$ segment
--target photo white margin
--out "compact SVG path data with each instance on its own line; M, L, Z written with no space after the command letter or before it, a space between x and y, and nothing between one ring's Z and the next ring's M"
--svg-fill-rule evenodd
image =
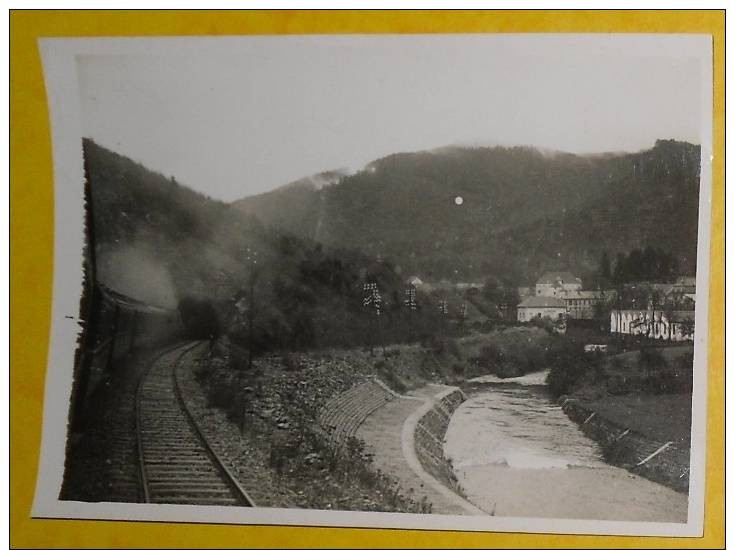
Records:
M685 36L697 43L697 50L689 53L701 60L701 159L697 263L697 295L691 449L690 487L687 523L623 522L619 521L438 515L269 508L248 508L130 503L94 503L59 500L65 452L69 397L71 393L74 351L78 332L78 312L81 293L84 234L82 132L75 56L82 54L150 54L190 47L197 41L224 46L249 37L84 38L39 38L50 117L53 159L55 210L53 308L44 400L42 440L32 517L41 518L266 525L314 526L535 533L699 537L703 534L705 478L708 308L710 261L713 90L712 67L712 36L689 35L657 35L663 37Z

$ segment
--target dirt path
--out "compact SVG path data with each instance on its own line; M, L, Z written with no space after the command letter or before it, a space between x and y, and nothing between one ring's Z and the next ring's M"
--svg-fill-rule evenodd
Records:
M408 417L424 404L426 399L449 387L436 384L430 384L409 393L409 398L403 397L394 400L383 406L368 417L358 430L356 435L365 442L369 452L373 453L374 465L383 471L388 472L399 480L402 493L416 500L425 499L432 504L432 513L447 514L468 514L466 509L447 498L422 480L408 463L402 448L402 436L403 426Z

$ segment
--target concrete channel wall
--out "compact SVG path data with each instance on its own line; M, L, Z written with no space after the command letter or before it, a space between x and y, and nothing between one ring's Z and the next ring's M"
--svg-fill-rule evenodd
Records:
M655 441L623 426L618 425L600 416L573 400L562 397L559 402L563 410L571 420L577 423L585 434L600 445L607 461L612 464L626 469L643 477L662 484L680 492L688 492L689 483L690 448L683 447L675 442Z
M449 461L445 457L443 447L444 439L451 416L456 409L466 400L465 394L458 388L450 388L435 397L426 411L418 420L414 434L414 443L417 456L423 468L436 479L453 491L461 495L462 491Z

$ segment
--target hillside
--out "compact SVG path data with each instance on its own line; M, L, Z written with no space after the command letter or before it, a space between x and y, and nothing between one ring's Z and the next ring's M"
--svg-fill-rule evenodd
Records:
M250 283L253 276L255 315L254 348L263 350L304 348L331 345L358 345L367 343L366 325L368 320L362 304L364 282L377 282L385 298L387 315L392 308L399 310L403 282L389 262L379 262L351 250L336 250L265 227L256 219L227 204L206 197L167 177L150 171L141 165L85 139L83 143L85 171L90 192L93 222L90 234L96 255L96 273L99 281L114 290L151 304L175 308L185 297L214 303L225 328L236 342L247 346L247 331L234 306L235 300L242 298L249 302Z
M312 237L319 220L321 208L321 196L320 192L324 187L338 183L347 173L343 171L330 171L299 179L273 191L254 196L250 199L236 202L235 205L242 211L265 220L278 220L276 225L282 230L299 235L303 235L304 228L311 228L305 236Z
M267 194L246 198L234 204L240 209L258 216L264 223L310 237L328 246L357 248L370 255L392 258L404 273L416 273L429 279L449 278L457 280L480 279L490 274L528 284L545 270L570 269L586 278L596 267L603 251L611 255L649 246L676 253L684 271L695 271L700 147L686 143L659 140L652 149L639 152L583 156L518 147L471 148L449 147L430 152L396 154L372 162L360 173L342 177L338 184L323 187L287 186ZM464 200L460 206L454 202L459 195Z

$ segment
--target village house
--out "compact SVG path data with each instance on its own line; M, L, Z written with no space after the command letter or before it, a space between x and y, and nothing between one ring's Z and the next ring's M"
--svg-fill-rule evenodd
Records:
M598 304L614 300L617 293L613 290L597 291L592 291L572 290L559 295L565 304L568 317L574 319L594 319L596 312L596 307Z
M582 280L569 272L548 272L536 281L536 296L557 297L567 292L574 291L582 291Z
M638 335L654 339L676 341L692 341L694 333L694 311L690 310L680 311L674 311L669 314L661 310L650 309L631 309L613 310L610 315L610 327L611 333Z
M528 322L535 318L546 318L555 321L564 319L566 314L566 307L564 301L558 298L551 296L532 296L523 300L517 307L517 320L520 322Z

